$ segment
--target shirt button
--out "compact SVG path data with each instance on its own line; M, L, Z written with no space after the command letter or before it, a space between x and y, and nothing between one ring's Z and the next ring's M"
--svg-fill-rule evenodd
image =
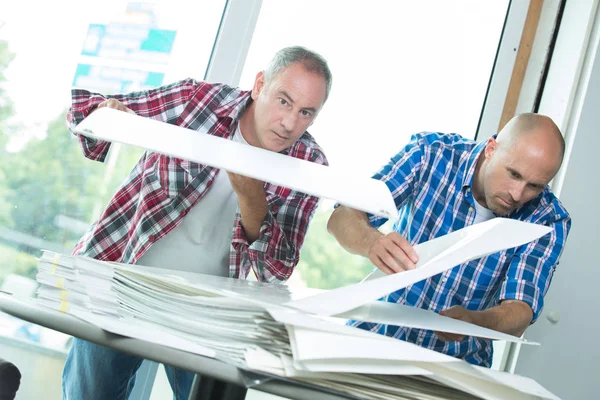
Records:
M469 212L473 212L474 208L473 210L473 207L469 207Z
M154 242L156 238L156 236L154 235L150 235L149 237L149 241L152 242Z
M417 342L419 345L423 343L423 339L422 337L418 337Z
M180 216L183 217L187 214L187 210L181 210L180 212Z
M446 283L447 279L447 277L443 276L445 277L442 277L441 281L442 283Z

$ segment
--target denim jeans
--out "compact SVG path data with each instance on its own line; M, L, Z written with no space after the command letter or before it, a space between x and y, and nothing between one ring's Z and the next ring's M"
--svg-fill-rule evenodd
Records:
M74 338L73 343L68 355L64 369L62 387L64 400L127 400L132 390L135 382L135 375L143 360L144 359L80 339ZM165 370L176 400L187 400L193 381L194 373L165 365Z

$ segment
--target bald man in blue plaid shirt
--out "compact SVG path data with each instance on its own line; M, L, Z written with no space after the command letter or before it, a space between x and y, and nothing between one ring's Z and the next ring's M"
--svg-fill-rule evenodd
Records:
M347 251L369 258L377 268L389 274L414 268L418 258L413 246L462 228L500 216L552 227L552 232L533 242L466 263L388 295L383 300L432 310L446 316L517 336L538 318L571 225L569 214L547 185L558 171L562 162L565 145L561 132L550 118L537 114L521 114L510 121L500 133L484 142L478 143L455 134L423 133L414 135L406 146L384 166L374 177L385 182L392 193L400 215L391 234L383 234L377 228L387 220L342 206L338 207L329 219L328 229ZM489 367L492 362L492 346L489 340L431 331L356 321L350 321L352 325L410 342L463 359L473 364Z

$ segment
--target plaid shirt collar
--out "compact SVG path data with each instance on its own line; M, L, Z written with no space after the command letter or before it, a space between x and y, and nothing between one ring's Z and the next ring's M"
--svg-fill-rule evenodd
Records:
M467 162L463 175L462 186L463 193L468 189L472 188L473 181L476 168L479 157L483 152L485 148L487 141L482 141L484 142L479 143L468 153L466 162Z
M229 118L236 122L239 120L243 112L250 104L252 100L250 94L252 93L249 91L243 91L241 95L232 99L231 101L223 103L214 109L214 113L217 117L222 118L228 117Z

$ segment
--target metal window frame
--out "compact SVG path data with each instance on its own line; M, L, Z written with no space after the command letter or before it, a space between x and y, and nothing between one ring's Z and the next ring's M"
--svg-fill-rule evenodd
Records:
M476 140L485 140L497 133L500 122L512 75L530 3L530 0L512 0L509 5L494 64L491 74L487 92L484 101L476 135Z

